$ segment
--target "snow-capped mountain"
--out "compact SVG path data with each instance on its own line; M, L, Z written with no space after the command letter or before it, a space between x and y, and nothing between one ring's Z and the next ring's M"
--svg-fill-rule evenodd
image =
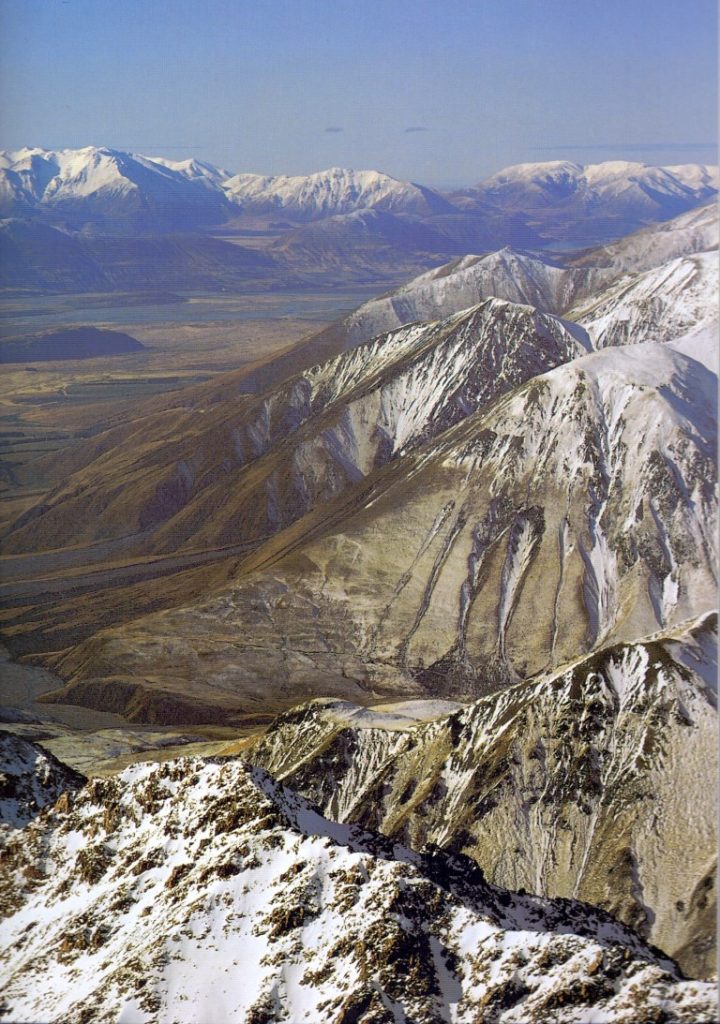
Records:
M453 206L436 192L423 186L399 180L375 170L354 170L335 167L304 176L266 176L255 174L237 174L226 181L223 186L228 195L246 211L260 214L277 213L295 220L312 220L339 214L346 214L363 209L373 209L393 213L433 214L453 211Z
M148 159L154 164L163 166L190 179L201 183L211 190L221 187L231 176L231 172L203 161L192 158L184 160L172 160L156 156L149 158L141 158L146 161Z
M232 400L215 404L199 418L194 408L172 419L161 417L169 441L155 434L151 452L131 440L96 459L95 441L88 442L88 463L20 521L6 540L7 550L20 550L36 536L45 547L79 539L78 522L86 521L85 538L142 532L154 550L175 549L182 545L257 543L347 490L383 464L426 441L519 383L590 350L586 333L527 307L491 299L442 321L412 326L383 336L293 378L238 410ZM110 502L106 497L117 468L124 482ZM147 435L147 424L138 423L134 429L137 440Z
M8 828L13 829L21 828L41 812L45 806L54 804L63 792L77 789L85 783L85 777L62 763L39 745L4 731L0 731L0 841Z
M530 223L548 239L566 244L585 245L618 238L650 222L666 220L715 198L718 192L718 168L696 164L664 168L619 160L583 166L566 160L515 165L500 171L473 188L454 193L449 198L456 204L470 209L476 204L490 204L505 210L530 216Z
M492 882L545 895L575 897L603 906L679 960L686 974L706 976L714 971L714 919L715 791L706 781L715 776L717 758L716 615L711 614L680 630L606 648L557 672L537 677L443 717L439 707L429 710L438 721L420 725L399 706L367 711L339 701L316 701L279 718L247 756L322 808L334 820L364 824L418 849L434 844L472 856Z
M714 987L681 979L675 965L607 915L576 901L547 900L495 888L470 861L438 851L420 855L375 834L328 821L298 795L237 760L185 759L158 766L138 765L109 780L96 780L26 828L4 851L1 881L7 912L0 966L3 1014L7 1021L88 1019L145 1022L167 1019L318 1022L387 1020L428 1024L451 1019L460 1024L486 1019L544 1024L549 1019L583 1023L592 1016L627 1024L661 1013L667 1022L711 1022L715 1010Z
M89 228L104 231L149 233L154 230L191 230L227 220L233 207L221 188L227 173L196 161L158 161L112 149L90 147L52 151L32 147L0 154L0 210L5 216L44 215L54 222L72 228Z
M191 603L99 632L61 657L56 665L69 684L55 699L97 705L108 677L133 681L126 689L128 712L141 718L158 698L179 707L198 701L229 717L325 694L370 703L394 695L472 699L610 644L644 635L713 609L716 599L715 534L716 377L698 363L660 344L604 349L538 376L464 419L427 444L390 462L262 545L235 570L237 581ZM353 456L350 427L330 434L335 464ZM258 504L257 493L239 506L248 516ZM313 463L301 461L307 480ZM270 484L288 481L286 471Z

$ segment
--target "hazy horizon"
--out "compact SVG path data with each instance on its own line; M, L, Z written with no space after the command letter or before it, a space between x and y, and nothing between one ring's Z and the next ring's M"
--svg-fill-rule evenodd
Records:
M5 43L0 80L4 101L0 115L0 146L10 150L29 145L69 149L90 144L179 159L196 157L236 172L303 174L333 166L379 169L395 176L441 187L470 184L510 164L565 159L585 164L615 158L655 164L716 163L716 14L715 2L696 0L682 13L668 0L576 4L565 0L492 0L479 4L396 1L388 5L369 0L361 8L326 0L280 1L270 6L226 0L158 0L150 6L131 0L101 6L91 0L0 0L0 25Z

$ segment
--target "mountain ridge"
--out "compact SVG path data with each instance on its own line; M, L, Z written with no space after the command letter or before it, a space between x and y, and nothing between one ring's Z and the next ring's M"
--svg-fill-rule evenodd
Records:
M525 1021L541 1023L559 1005L567 1022L585 1020L590 1004L626 1024L662 1005L668 1022L710 1020L713 986L681 979L674 963L604 913L574 901L549 901L492 887L469 861L440 852L421 856L375 834L328 821L296 793L235 759L183 759L158 766L138 765L108 780L95 780L37 820L5 847L1 882L11 908L4 926L11 937L12 958L2 955L3 1009L8 1020L74 1018L80 1013L142 1022L187 1013L257 1021L281 1014L292 1021L332 1019L348 1024L363 1018L415 1020L422 1024L450 1018L469 1022L490 1011L496 1021L516 1019L519 1005ZM42 868L35 858L40 846L45 850Z

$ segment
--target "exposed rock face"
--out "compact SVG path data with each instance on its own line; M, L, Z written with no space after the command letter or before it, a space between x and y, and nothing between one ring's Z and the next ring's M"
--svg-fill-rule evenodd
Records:
M5 542L8 552L37 544L44 548L149 530L156 532L142 544L155 550L177 550L186 542L193 548L260 541L296 520L307 511L341 493L392 458L428 440L521 382L588 351L591 346L584 331L528 308L489 298L478 306L435 323L415 325L383 336L291 379L237 412L232 402L182 416L165 417L148 444L123 445L95 460L47 496L18 521Z
M39 745L0 730L0 839L10 829L22 828L46 806L54 804L63 793L76 790L86 782L85 777L62 763Z
M148 616L117 629L103 631L68 654L60 663L61 674L72 681L62 700L102 701L103 680L133 678L147 688L190 690L196 700L217 701L227 709L268 705L267 680L272 680L272 699L288 704L323 693L369 703L385 694L475 698L619 640L630 640L703 613L715 605L715 387L713 374L697 363L661 345L603 350L540 376L382 470L334 503L309 515L248 558L238 582L193 605Z
M716 617L713 613L683 631L659 634L648 640L611 646L557 673L537 677L427 725L403 725L367 711L358 721L340 704L316 702L279 718L249 756L342 822L360 822L421 850L431 843L470 855L494 883L551 896L574 896L606 908L675 957L690 976L714 972L715 858L717 694Z
M552 901L508 892L488 884L470 861L437 851L421 856L377 835L327 821L299 796L237 761L187 760L158 766L135 766L114 779L92 782L63 809L45 815L7 848L1 871L6 916L0 974L6 1020L154 1021L158 1019L369 1022L389 1020L433 1024L440 1020L471 1021L585 1022L590 1012L622 1024L648 1020L711 1022L714 1015L714 987L680 980L673 964L607 915L576 901Z

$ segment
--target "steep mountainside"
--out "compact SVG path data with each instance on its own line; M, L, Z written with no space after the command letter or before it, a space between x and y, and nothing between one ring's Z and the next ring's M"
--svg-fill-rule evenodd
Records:
M668 342L686 341L696 336L716 341L714 347L717 352L718 314L717 298L720 281L718 255L717 251L677 258L656 268L634 275L626 275L606 290L579 304L568 313L569 318L583 325L591 336L595 349L613 345L625 345L645 341ZM717 360L713 359L712 368L717 370Z
M613 642L630 640L704 612L715 604L715 382L709 370L666 347L649 345L603 350L539 376L443 433L437 440L392 462L325 507L315 509L244 561L237 583L193 605L164 612L97 635L60 659L60 671L71 682L59 699L101 706L112 688L118 711L125 699L142 719L143 700L202 701L234 714L326 694L370 703L385 694L474 698Z
M4 731L0 731L0 841L8 829L22 828L46 806L54 804L63 792L77 790L86 782L85 777L62 763L39 745Z
M630 162L614 161L585 166L567 161L552 161L543 163L522 164L506 168L473 188L454 193L449 198L457 205L470 209L476 204L490 204L509 212L527 214L531 225L549 240L568 245L587 245L616 239L648 223L667 220L708 201L718 195L718 167L695 165L659 167Z
M700 1024L714 1019L714 989L704 983L680 981L674 965L603 913L575 901L548 901L495 888L468 861L439 852L421 856L377 835L327 821L297 795L237 761L187 760L157 766L136 766L111 779L94 782L30 826L4 850L1 879L7 912L0 974L4 1017L10 1021L45 1020L154 1021L159 1019L364 1022L394 1020L399 1024L472 1021L585 1022L592 1016L622 1024L654 1019Z
M357 483L379 466L431 438L491 400L530 377L588 350L590 344L582 331L526 308L490 299L483 304L439 322L411 327L382 337L293 378L237 412L233 402L164 418L145 445L146 425L139 422L133 442L111 449L49 494L23 517L5 541L7 552L36 544L44 548L154 530L156 535L142 538L144 549L174 550L186 543L194 547L258 542ZM94 455L96 440L86 446Z
M426 726L333 702L319 701L279 718L249 756L340 821L361 823L421 850L431 843L472 856L492 882L549 896L575 896L606 908L676 957L689 975L713 973L715 962L713 944L716 792L711 784L717 760L716 617L713 613L685 629L607 648L554 674L534 678Z

